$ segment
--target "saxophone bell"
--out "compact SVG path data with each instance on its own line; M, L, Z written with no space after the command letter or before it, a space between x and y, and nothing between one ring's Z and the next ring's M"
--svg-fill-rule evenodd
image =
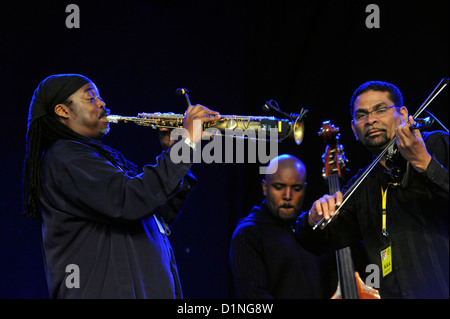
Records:
M302 107L300 114L296 114L294 113L288 114L282 111L276 101L272 99L266 102L262 108L263 112L267 112L271 109L281 116L287 118L291 120L293 124L291 126L291 131L289 135L290 137L294 138L297 145L300 145L303 139L304 133L304 121L303 119L306 114L309 111L303 108Z
M300 145L303 140L304 134L304 123L303 119L299 116L295 119L293 126L293 137L297 145Z
M309 110L302 108L299 114L292 113L289 117L293 121L292 132L292 136L294 139L297 145L300 145L303 140L304 136L304 118Z

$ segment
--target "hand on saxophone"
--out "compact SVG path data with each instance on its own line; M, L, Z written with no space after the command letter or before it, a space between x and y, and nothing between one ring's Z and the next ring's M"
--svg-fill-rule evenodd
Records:
M190 105L186 111L183 121L183 127L188 131L190 136L190 140L195 143L199 143L202 139L203 127L203 123L215 121L219 120L221 117L219 112L211 110L203 105L198 104L196 105Z
M166 128L159 128L159 137L160 143L164 151L170 148L174 142L174 140L172 140L171 141L170 136L172 129Z

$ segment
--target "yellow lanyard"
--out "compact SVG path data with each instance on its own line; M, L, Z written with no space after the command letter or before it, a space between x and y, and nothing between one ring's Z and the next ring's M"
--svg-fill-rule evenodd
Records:
M388 222L386 222L387 208L386 210L387 202L387 193L389 186L389 184L384 191L382 187L381 186L382 202L382 232L383 236L388 237L388 235L386 223Z
M380 251L381 262L383 273L383 278L392 272L393 269L392 264L392 252L391 243L389 243L384 249ZM387 192L390 184L388 184L385 191L381 186L382 200L382 233L384 237L388 239L387 224L386 216L387 212Z

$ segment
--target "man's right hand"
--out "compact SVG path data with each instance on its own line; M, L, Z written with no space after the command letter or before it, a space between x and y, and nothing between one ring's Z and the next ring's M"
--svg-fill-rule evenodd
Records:
M323 218L326 220L328 220L335 215L335 207L341 205L343 198L342 192L338 191L333 195L325 195L313 203L312 207L308 213L308 224L312 227L315 225Z
M190 105L186 111L185 116L183 120L183 126L189 133L190 137L189 137L192 142L197 143L201 141L202 137L203 127L203 123L215 121L219 120L221 116L219 113L199 104L195 105ZM193 122L195 121L199 121L201 122ZM197 125L193 124L197 123Z

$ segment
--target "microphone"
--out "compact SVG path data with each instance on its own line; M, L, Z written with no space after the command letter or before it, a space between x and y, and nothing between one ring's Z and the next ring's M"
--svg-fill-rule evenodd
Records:
M271 109L278 113L280 115L288 119L292 119L292 115L290 115L282 111L281 110L278 105L278 103L274 100L273 99L271 100L266 102L262 108L263 112L267 112Z
M177 88L175 92L177 96L178 95L182 95L186 93L189 93L187 89L183 88Z
M177 95L182 96L180 95L184 95L186 99L186 101L188 105L188 107L192 105L189 98L189 91L187 89L183 88L177 88L175 92L176 94Z
M273 100L269 100L271 101L266 101L266 102L262 108L262 109L264 112L268 112L271 109L276 109L278 112L278 109L272 105L272 101L274 101L276 104L277 102Z

